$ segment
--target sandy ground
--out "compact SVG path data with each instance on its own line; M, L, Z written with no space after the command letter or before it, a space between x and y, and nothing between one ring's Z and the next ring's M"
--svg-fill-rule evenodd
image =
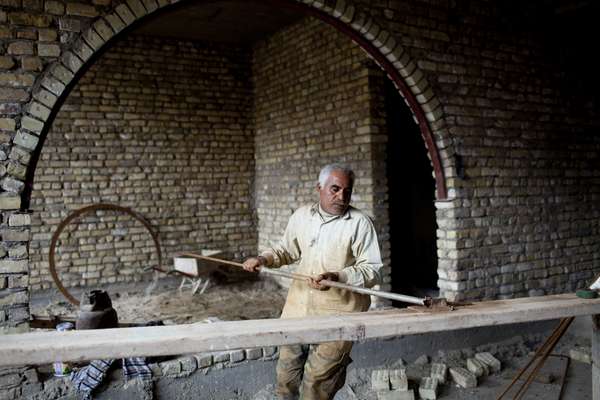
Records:
M155 283L149 282L125 285L116 285L101 288L108 292L120 321L125 322L145 323L151 321L161 320L166 324L194 323L210 318L217 318L221 320L232 320L278 318L284 303L286 291L270 280L255 280L229 279L219 282L215 279L203 294L191 295L191 288L184 288L181 292L178 288L180 282L180 278L162 278ZM77 308L70 304L57 291L36 292L32 296L32 313L37 316L77 316ZM80 291L72 290L73 294L79 296Z

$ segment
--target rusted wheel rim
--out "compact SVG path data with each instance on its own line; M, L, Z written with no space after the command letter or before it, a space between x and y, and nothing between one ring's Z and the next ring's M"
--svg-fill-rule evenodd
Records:
M162 255L158 236L148 221L143 216L128 208L112 204L102 203L98 203L78 209L70 214L61 222L52 236L49 252L49 269L54 282L60 291L72 305L79 306L80 302L64 287L57 274L55 260L55 252L57 243L60 235L66 226L75 220L86 214L100 210L107 211L118 211L129 215L143 224L150 234L154 242L156 251L158 258L158 269L162 268Z

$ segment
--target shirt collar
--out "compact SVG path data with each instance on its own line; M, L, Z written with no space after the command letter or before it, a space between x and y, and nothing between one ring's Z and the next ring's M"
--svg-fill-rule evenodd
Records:
M318 203L314 203L311 207L310 212L312 216L318 215L322 217L324 216L319 211L323 209L320 207L320 203L316 202ZM329 219L325 217L327 221L335 219L338 217L340 217L346 220L351 219L351 212L352 206L349 206L345 212L345 213L340 216L336 216L336 218L333 218ZM321 212L326 213L324 210Z

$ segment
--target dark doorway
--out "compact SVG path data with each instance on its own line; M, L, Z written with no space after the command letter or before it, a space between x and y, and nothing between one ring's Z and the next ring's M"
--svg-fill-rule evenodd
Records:
M434 202L435 184L432 167L419 129L403 99L390 81L386 81L385 100L388 135L387 160L387 172L389 192L389 203L392 287L393 292L420 296L437 296L439 290L437 286L437 272L436 219Z

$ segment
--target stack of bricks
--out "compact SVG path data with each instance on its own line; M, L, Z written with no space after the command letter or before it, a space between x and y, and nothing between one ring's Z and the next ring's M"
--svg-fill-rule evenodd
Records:
M475 353L475 356L466 360L466 368L456 365L450 368L449 371L453 381L459 386L465 388L475 388L478 384L478 378L501 371L501 362L490 353L488 352Z
M436 400L440 391L440 386L446 384L449 374L453 383L462 388L475 388L478 384L478 378L501 371L501 362L488 352L481 352L466 360L466 369L463 362L459 362L455 360L451 362L452 367L448 368L446 364L438 362L429 364L429 358L425 355L421 356L413 363L405 367L397 369L380 369L372 371L371 380L371 389L377 393L378 400L413 400L415 396L414 385L420 399L427 400ZM405 365L401 360L395 364Z
M405 369L383 369L372 371L371 380L371 387L377 394L378 400L414 400L415 398L413 390L408 388L408 380Z

